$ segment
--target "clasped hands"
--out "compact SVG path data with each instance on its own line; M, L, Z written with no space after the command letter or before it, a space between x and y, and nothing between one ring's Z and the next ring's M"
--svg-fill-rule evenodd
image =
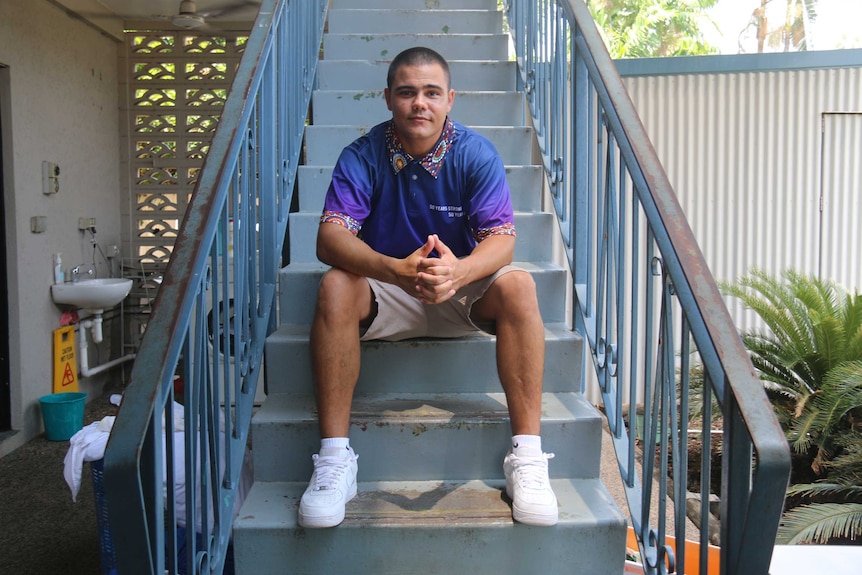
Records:
M453 254L450 248L443 243L436 234L428 236L426 243L419 248L404 260L405 268L407 272L402 278L402 289L427 304L437 304L445 302L453 296L460 287L464 276L462 268L463 262ZM436 250L438 257L429 257L430 253Z

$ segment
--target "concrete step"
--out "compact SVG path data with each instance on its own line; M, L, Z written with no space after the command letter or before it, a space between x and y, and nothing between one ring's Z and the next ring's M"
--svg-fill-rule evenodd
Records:
M409 30L415 33L440 34L493 34L502 32L503 13L496 10L444 10L370 9L331 9L328 15L328 33L386 33L396 30Z
M391 0L331 0L331 10L346 9L389 9L422 10L431 8L445 10L457 10L462 9L477 10L497 10L497 0L401 0L397 1Z
M511 198L514 210L528 212L541 210L541 194L544 178L542 167L537 165L521 165L513 166L505 166L507 181L511 194ZM324 199L330 183L333 170L332 166L321 166L306 165L299 166L298 173L299 187L298 191L299 211L321 213L323 208Z
M553 243L553 236L556 231L556 219L554 215L546 212L516 212L514 217L517 236L514 257L515 261L541 261L549 258L549 250ZM312 263L317 262L315 240L320 218L320 212L297 212L291 214L288 225L290 242L290 263Z
M619 575L623 570L626 522L600 481L560 479L551 481L560 507L560 523L554 527L533 527L514 523L503 483L490 481L451 482L359 483L359 495L348 504L345 522L333 529L302 529L297 524L298 503L306 483L255 483L234 525L235 554L238 575L303 575L340 574L363 575L420 575L478 573L565 575Z
M321 263L292 263L279 271L280 323L297 324L308 324L312 322L319 282L328 267ZM552 262L515 262L518 266L528 271L532 276L536 284L542 318L545 323L564 323L567 319L565 308L565 295L568 273L564 268ZM295 305L298 301L308 303L301 305Z
M323 43L323 56L327 60L364 59L368 60L391 59L405 49L419 45L433 49L447 59L476 60L508 60L508 36L501 33L491 34L454 35L450 34L334 34L330 33L325 35Z
M373 125L310 125L305 128L306 165L334 166L343 148L367 132ZM533 130L529 127L495 127L471 126L475 131L489 139L495 147L506 165L532 165Z
M386 78L390 61L394 55L390 55L388 59L382 59L374 61L364 60L323 60L319 62L318 73L319 90L379 90L386 87ZM508 61L475 61L449 60L451 83L452 87L458 90L473 91L511 91L516 89L517 71L516 63Z
M438 477L449 480L486 479L503 479L502 462L509 448L512 435L505 396L500 390L494 393L414 393L358 394L354 397L350 431L351 445L359 455L360 479L364 481L414 481ZM252 432L255 444L254 475L257 481L307 481L313 471L311 455L320 449L320 436L313 396L279 394L270 396L254 417ZM542 397L542 434L544 451L557 454L548 465L552 478L599 478L601 434L601 417L580 393L563 393L544 393Z
M313 124L320 125L376 124L392 118L392 113L386 106L383 90L358 90L316 90L313 95ZM482 126L525 126L525 106L523 94L517 92L462 91L457 93L449 117L460 123Z
M436 393L492 393L500 391L496 365L496 338L480 331L476 334L454 339L418 338L396 342L370 341L361 343L361 369L356 392L365 394L386 393L419 393L432 391ZM312 374L308 339L309 325L283 324L267 338L266 347L267 393L271 395L281 393L304 395L312 393ZM543 388L547 392L581 391L583 373L584 349L582 338L563 324L545 324L546 357ZM440 376L441 366L445 366L447 374L457 375Z

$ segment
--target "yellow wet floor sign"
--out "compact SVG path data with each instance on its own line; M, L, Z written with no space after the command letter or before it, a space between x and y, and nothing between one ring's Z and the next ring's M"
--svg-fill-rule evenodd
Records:
M54 330L54 382L53 389L54 393L65 392L78 392L78 384L75 345L74 326L70 325Z

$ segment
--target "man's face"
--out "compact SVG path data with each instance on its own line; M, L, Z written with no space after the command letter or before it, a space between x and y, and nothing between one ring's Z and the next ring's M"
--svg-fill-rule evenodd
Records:
M422 157L431 151L441 134L445 120L454 102L454 91L449 88L445 72L439 64L423 64L414 66L402 66L396 71L391 88L387 88L384 92L388 108L392 113L396 131L405 150L414 157Z

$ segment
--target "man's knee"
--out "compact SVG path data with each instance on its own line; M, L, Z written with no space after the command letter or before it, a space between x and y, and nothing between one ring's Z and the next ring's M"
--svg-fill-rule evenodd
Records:
M505 274L497 278L488 289L483 297L487 304L481 308L497 319L507 316L512 317L537 315L539 311L535 281L527 271L517 270Z
M525 271L520 270L507 273L501 276L492 284L492 288L496 288L498 292L498 296L504 304L513 306L525 304L528 305L536 301L537 297L536 285L532 275Z
M316 313L344 313L348 315L359 312L370 305L370 286L365 278L333 267L325 273L320 282L318 289L318 297L316 309Z

